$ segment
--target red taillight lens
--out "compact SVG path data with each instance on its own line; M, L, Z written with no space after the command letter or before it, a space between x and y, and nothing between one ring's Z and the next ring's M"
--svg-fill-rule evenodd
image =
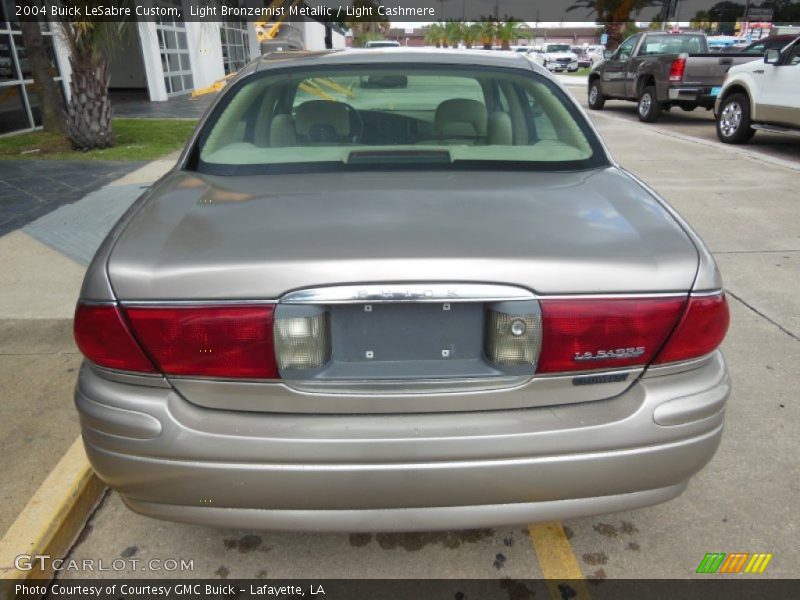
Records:
M684 75L686 63L686 59L684 57L680 57L672 61L669 73L669 82L678 82L682 81Z
M646 298L541 300L543 335L537 372L544 373L578 371L607 368L620 368L648 364L662 346L678 320L685 303L685 297L671 298Z
M724 293L708 296L690 297L687 308L678 326L654 361L657 364L688 360L706 355L715 350L722 342L729 326L729 314L727 302Z
M152 373L158 372L134 339L116 305L100 305L78 304L74 320L74 335L78 348L87 359L100 366L119 370Z
M250 306L127 307L125 312L134 333L161 371L167 375L243 378L279 378L274 354L272 330L274 307L270 305Z

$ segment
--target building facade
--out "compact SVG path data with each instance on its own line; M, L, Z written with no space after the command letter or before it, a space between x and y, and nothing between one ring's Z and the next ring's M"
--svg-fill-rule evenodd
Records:
M120 41L120 47L111 59L109 88L114 92L126 92L144 100L163 101L206 87L238 70L262 51L255 23L237 17L220 21L185 21L181 19L163 19L133 23ZM0 131L0 135L41 126L39 101L27 60L27 56L19 26L12 11L13 3L8 0L0 0ZM299 21L280 25L299 34L299 45L305 49L344 48L344 32L317 21ZM57 23L43 23L42 28L52 65L52 72L65 97L69 97L70 64L68 51L59 33ZM182 6L182 0L151 0L160 6ZM222 0L228 4L250 4L255 0Z

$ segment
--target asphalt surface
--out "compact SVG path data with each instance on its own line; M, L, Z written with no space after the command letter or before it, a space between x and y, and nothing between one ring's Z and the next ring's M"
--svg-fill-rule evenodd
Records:
M59 161L37 160L0 160L0 236L19 228L64 205L76 202L91 192L106 185L143 166L146 163L131 161Z
M763 577L784 578L797 577L797 498L800 487L797 447L800 407L796 401L800 374L800 208L796 186L800 172L800 143L759 133L750 146L732 149L717 143L709 113L669 113L655 126L638 123L633 104L609 102L607 110L590 115L616 158L666 197L702 235L718 260L729 292L732 320L724 348L734 383L723 442L713 462L693 479L684 495L666 504L632 512L570 520L563 522L583 576L597 582L607 578L692 578L706 552L770 552L775 555ZM542 574L525 525L471 531L418 534L304 534L222 530L150 520L130 512L112 493L93 517L71 557L81 559L124 557L194 559L194 570L172 576L297 578L348 577L535 578ZM160 576L130 569L98 576ZM571 88L582 99L583 88Z

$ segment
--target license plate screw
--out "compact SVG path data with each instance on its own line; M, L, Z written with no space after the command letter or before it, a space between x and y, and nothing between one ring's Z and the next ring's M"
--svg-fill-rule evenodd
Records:
M374 352L371 350L367 350L365 353L366 358L369 359L373 359L374 357Z
M443 311L450 311L451 306L450 303L444 303L443 306Z
M364 312L372 312L372 305L370 304L368 304L364 306Z
M448 349L443 349L441 352L443 358L449 358L450 354L450 350Z

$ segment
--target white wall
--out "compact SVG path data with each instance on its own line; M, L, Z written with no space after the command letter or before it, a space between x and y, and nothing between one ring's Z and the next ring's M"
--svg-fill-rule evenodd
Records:
M334 49L342 49L346 48L346 39L345 35L340 33L333 29L332 34L332 45Z
M221 25L217 22L186 22L186 28L191 66L193 74L195 88L207 87L225 76L222 58L222 50L219 29Z
M325 50L325 27L318 22L309 20L301 22L295 23L298 27L302 28L304 39L305 48L308 50Z
M142 58L146 75L147 85L149 96L151 101L167 101L167 95L157 36L156 28L154 22L138 21L138 32L141 49Z
M250 21L247 26L248 35L249 41L249 55L251 60L256 58L260 56L261 54L260 44L257 38L254 22Z

